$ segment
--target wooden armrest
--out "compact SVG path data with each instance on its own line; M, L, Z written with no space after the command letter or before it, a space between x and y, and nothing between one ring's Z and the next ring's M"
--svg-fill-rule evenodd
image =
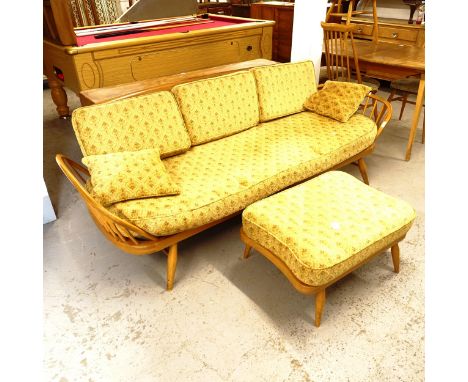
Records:
M86 168L61 154L56 154L56 160L60 168L84 200L91 215L98 228L103 232L105 236L120 248L130 253L137 254L143 254L147 253L150 243L161 240L156 237L146 232L129 222L124 220L113 214L96 201L90 193L85 189L85 184L90 175Z
M370 92L365 98L358 111L359 112L373 120L377 126L377 133L376 138L379 137L383 130L386 125L391 118L392 114L392 105L386 100Z

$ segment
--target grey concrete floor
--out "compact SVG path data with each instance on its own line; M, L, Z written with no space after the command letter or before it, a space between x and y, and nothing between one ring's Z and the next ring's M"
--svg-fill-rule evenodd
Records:
M385 253L329 288L321 328L313 327L314 297L299 294L273 265L256 252L249 260L241 260L243 248L239 238L240 218L235 218L181 243L175 287L172 292L165 291L165 256L161 253L141 257L125 254L105 239L94 225L78 195L59 170L54 160L55 153L63 153L79 162L81 155L70 122L57 119L49 90L44 90L44 177L59 220L44 225L44 380L51 381L394 381L422 381L424 377L424 150L418 130L411 161L403 161L412 110L409 104L402 121L392 120L379 140L375 152L367 161L371 185L394 196L401 197L413 205L419 215L401 247L401 272L397 275L392 272L390 253ZM77 97L68 92L71 108L80 106ZM358 176L357 168L350 166L343 170ZM400 104L396 101L394 115L398 115Z

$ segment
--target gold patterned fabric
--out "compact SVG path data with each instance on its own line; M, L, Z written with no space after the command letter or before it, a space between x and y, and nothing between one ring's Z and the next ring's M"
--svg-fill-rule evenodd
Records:
M357 110L364 98L372 89L366 85L348 82L332 81L326 81L322 90L314 93L308 98L304 105L305 108L318 114L335 119L341 122L346 122Z
M159 149L146 149L141 151L131 152L124 152L87 156L81 160L87 166L91 176L91 185L93 197L99 202L105 206L118 202L126 200L150 197L161 196L174 195L179 193L179 187L172 180L160 158Z
M331 171L309 181L253 204L244 210L242 218L244 231L247 236L279 257L300 281L310 286L323 286L341 276L356 265L389 246L394 242L402 238L410 228L415 217L415 211L408 203L392 197L370 187L348 174L337 171Z
M130 221L144 230L157 236L162 236L180 232L212 222L239 211L254 202L313 176L330 168L370 146L374 141L376 134L376 127L373 121L361 115L355 115L345 124L308 112L303 112L291 116L259 125L250 129L222 139L193 147L187 152L181 155L165 159L164 163L171 177L180 187L181 193L176 196L128 201L112 205L110 211Z
M231 135L257 125L259 121L259 113L256 87L253 74L247 71L193 82L176 86L171 90L175 95L180 107L193 145L197 145Z
M309 96L317 90L316 85L314 67L311 61L304 61L304 62L270 65L251 69L255 76L257 86L258 98L260 109L260 121L266 121L303 111L305 102Z
M164 91L108 103L78 108L73 112L72 121L73 127L81 149L84 156L103 154L127 151L135 151L152 148L158 148L162 158L187 151L191 145L190 139L184 124L182 116L172 93Z

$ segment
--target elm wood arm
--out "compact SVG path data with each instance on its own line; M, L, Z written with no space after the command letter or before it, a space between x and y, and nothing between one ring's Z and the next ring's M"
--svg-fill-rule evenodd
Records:
M380 136L383 130L391 118L392 114L392 105L386 100L370 92L365 98L358 111L359 112L373 120L377 126L377 132L376 139Z
M84 185L90 176L89 172L86 168L61 154L56 154L56 161L63 172L84 200L89 211L98 228L102 231L107 238L120 248L127 252L134 254L142 254L151 253L157 251L154 245L159 244L160 239L144 231L138 227L126 221L111 213L95 200L86 189Z

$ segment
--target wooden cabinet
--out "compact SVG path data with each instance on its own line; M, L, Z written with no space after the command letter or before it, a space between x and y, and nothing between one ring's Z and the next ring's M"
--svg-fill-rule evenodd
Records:
M250 17L254 19L270 20L274 20L276 23L273 30L272 53L272 60L280 62L288 62L291 58L292 35L294 12L294 3L290 2L272 1L270 2L260 2L251 4L251 8Z

